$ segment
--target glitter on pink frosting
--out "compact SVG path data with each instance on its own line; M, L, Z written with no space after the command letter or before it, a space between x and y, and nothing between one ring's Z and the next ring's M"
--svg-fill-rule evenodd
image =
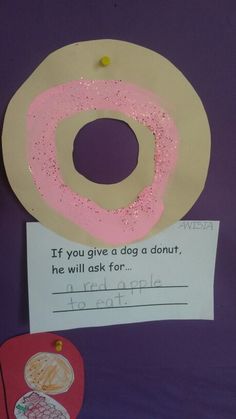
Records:
M128 82L117 80L89 80L82 79L50 88L36 97L30 105L27 115L27 147L29 166L36 188L48 205L63 216L98 239L107 243L115 245L132 242L143 238L159 220L164 210L163 196L169 177L175 166L177 158L178 134L176 127L173 121L163 108L159 105L157 97L152 93ZM152 184L141 191L136 200L126 207L113 210L108 210L101 207L93 201L73 191L62 179L56 155L56 128L61 121L78 113L96 109L101 110L117 111L131 118L147 127L155 136L155 149L154 156L155 168Z

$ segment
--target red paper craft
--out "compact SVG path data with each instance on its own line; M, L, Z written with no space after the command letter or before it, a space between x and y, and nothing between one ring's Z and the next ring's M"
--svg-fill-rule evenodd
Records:
M0 372L0 409L1 419L8 419L6 408L6 403L4 391L4 386L2 376L1 370Z
M63 337L50 333L40 333L38 334L30 334L16 337L9 340L2 345L0 349L0 363L2 375L2 386L0 382L0 401L1 419L15 419L14 410L16 402L25 394L31 390L25 381L24 374L25 366L28 360L34 355L40 352L46 352L58 354L56 349L55 342L59 340L63 342L62 349L59 353L68 360L74 372L74 380L70 388L64 393L51 396L66 409L69 414L71 419L75 419L79 413L82 405L84 392L84 368L82 358L77 348L69 341Z

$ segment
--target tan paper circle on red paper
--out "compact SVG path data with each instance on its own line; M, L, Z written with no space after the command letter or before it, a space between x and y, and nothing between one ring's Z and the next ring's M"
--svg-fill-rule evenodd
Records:
M63 356L59 354L50 353L46 352L41 352L32 356L27 362L25 366L24 374L25 380L28 386L33 390L41 392L52 395L60 394L68 391L72 384L74 380L74 373L72 368L68 360Z
M199 98L194 89L180 71L172 64L158 53L139 46L121 41L109 40L97 40L73 44L56 51L44 60L17 92L9 104L4 122L3 135L3 146L4 160L8 177L13 189L25 208L47 227L66 238L89 245L117 245L138 240L150 234L157 233L183 217L196 201L204 186L208 169L210 153L210 132L206 114ZM38 98L43 101L42 93L59 85L77 88L73 81L85 80L91 81L106 80L112 82L121 80L121 88L136 86L138 96L142 97L141 90L151 92L158 98L158 102L168 118L174 122L179 138L177 158L175 166L168 174L168 178L161 194L158 198L164 209L158 213L158 219L149 221L147 198L142 204L145 208L146 213L143 217L141 223L147 221L147 225L142 225L138 234L132 236L130 231L135 229L138 223L138 219L132 224L128 233L124 232L125 220L122 226L123 230L113 235L119 238L119 242L112 241L111 236L107 237L102 233L109 227L104 223L97 234L94 234L96 222L93 227L76 224L63 214L53 208L41 194L29 168L26 141L28 133L26 127L26 116L32 103ZM130 211L128 223L132 217L133 189L128 182L121 183L123 188L126 202L130 200ZM104 54L111 57L111 64L107 67L99 66L99 60ZM105 208L117 208L112 199L112 193L109 202L103 203ZM144 139L143 128L136 128L137 136ZM110 110L103 109L104 117L109 116ZM150 161L140 163L144 168L150 165ZM88 185L88 196L95 185ZM134 173L134 185L139 184ZM139 123L141 118L139 102ZM130 192L126 190L128 183ZM150 206L150 214L154 209ZM110 225L114 224L111 218ZM146 121L149 116L145 115ZM122 211L118 208L117 213ZM94 189L96 193L97 184Z

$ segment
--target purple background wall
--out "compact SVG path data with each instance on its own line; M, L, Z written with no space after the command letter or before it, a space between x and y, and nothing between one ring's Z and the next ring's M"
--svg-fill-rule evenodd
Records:
M236 348L235 211L236 207L235 180L236 176L235 153L236 130L235 117L236 81L235 50L236 28L236 1L196 0L145 0L40 0L2 1L0 3L0 54L1 60L0 93L0 116L2 121L6 106L14 93L33 70L50 52L69 43L88 39L113 38L133 42L157 51L174 63L186 76L200 95L208 115L212 134L212 154L210 168L205 190L191 211L186 215L187 219L208 219L221 221L215 280L215 321L168 321L100 328L81 329L60 333L70 339L80 350L84 358L86 370L86 392L84 406L79 418L87 419L236 419ZM16 335L28 332L27 284L25 222L33 219L17 200L9 186L1 160L0 195L0 250L1 282L0 305L0 342Z

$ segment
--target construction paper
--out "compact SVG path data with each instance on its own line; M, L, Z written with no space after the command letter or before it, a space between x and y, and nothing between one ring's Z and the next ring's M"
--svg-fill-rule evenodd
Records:
M26 145L30 170L36 188L41 197L52 208L63 216L82 228L92 236L107 243L116 245L137 240L146 235L159 220L164 210L163 196L168 180L176 165L178 144L178 133L173 121L159 104L157 98L150 92L132 84L126 82L114 80L88 80L82 79L57 86L47 90L36 97L30 106L27 115L27 138ZM141 191L134 201L125 207L108 211L82 195L74 192L62 179L56 155L56 128L60 121L82 111L86 111L91 109L99 109L118 110L126 115L135 119L149 128L155 138L154 165L154 173L152 183Z
M6 114L3 132L3 145L4 159L9 180L16 194L26 208L31 213L46 226L69 239L90 245L100 245L105 242L111 244L111 239L101 236L101 231L95 238L94 233L85 229L85 224L80 227L64 216L51 208L41 196L33 180L25 150L26 128L26 116L31 104L37 96L53 87L83 78L89 81L120 80L150 91L157 96L161 106L175 123L180 139L177 162L176 167L169 180L157 213L162 218L155 224L142 221L143 229L140 233L128 238L124 236L122 242L136 240L147 233L154 234L178 220L191 208L201 192L204 186L208 168L210 151L210 133L207 118L201 102L195 91L182 74L169 62L157 53L135 45L124 42L111 40L100 40L77 43L63 48L50 55L35 71L31 76L22 86L11 101ZM110 66L104 67L98 64L100 59L104 54L104 50L111 59ZM110 207L115 207L112 202L114 194L110 194ZM110 226L105 223L102 232ZM147 160L144 166L150 165ZM112 98L108 94L108 102ZM117 211L122 209L116 207Z
M171 319L214 319L213 287L214 283L214 274L219 222L215 221L181 221L147 240L134 245L127 245L116 248L106 248L88 247L76 244L58 236L38 223L27 223L28 282L30 325L31 332L75 328Z
M25 419L58 419L70 419L69 415L65 408L52 398L48 396L43 393L35 392L29 392L20 398L17 402L15 407L14 412L16 418Z
M55 354L46 352L41 352L32 356L27 362L24 373L25 380L27 384L31 389L43 392L51 395L63 393L67 391L71 386L74 380L74 373L72 368L69 362L66 358L59 354Z
M1 419L8 419L6 407L5 392L3 380L2 376L2 372L0 370L0 405Z
M7 341L0 348L0 363L5 394L5 402L7 409L7 419L12 419L16 417L14 412L17 404L21 403L22 397L28 394L37 393L28 386L25 377L25 368L29 359L39 353L50 353L54 356L58 354L55 343L59 339L63 343L60 355L67 359L73 370L74 376L74 380L70 387L63 393L53 395L53 404L57 407L56 401L67 411L70 418L76 418L82 406L84 391L84 370L83 361L78 349L68 340L56 334L50 333L41 333L39 334L18 336ZM47 403L49 398L45 395Z

